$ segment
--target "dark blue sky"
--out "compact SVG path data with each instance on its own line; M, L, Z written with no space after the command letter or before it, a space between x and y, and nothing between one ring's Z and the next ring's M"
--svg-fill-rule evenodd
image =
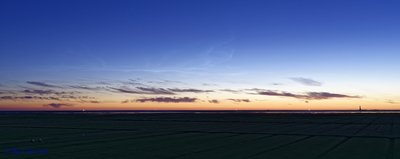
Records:
M400 55L400 1L391 0L301 0L242 0L179 0L85 1L52 1L36 1L2 0L0 4L0 70L2 83L17 83L29 80L52 81L71 83L83 78L89 81L112 80L123 80L137 78L182 80L199 86L203 83L214 82L224 86L235 87L239 85L262 87L272 83L286 83L288 78L297 77L314 78L325 82L324 89L335 90L349 86L354 86L360 89L342 91L351 93L390 92L383 95L393 97L397 90L392 87L400 77L396 73L400 68L398 62ZM289 86L283 89L304 90L306 89Z
M142 67L149 62L154 64L154 60L173 54L176 59L172 60L161 61L160 66L169 66L194 57L202 51L207 50L210 46L221 45L243 51L239 53L240 59L252 56L275 58L281 61L282 53L270 53L266 50L283 50L288 48L299 49L298 51L285 51L284 55L296 57L296 60L305 60L311 57L323 58L331 53L309 51L330 47L337 49L352 49L358 47L389 47L395 45L398 39L400 22L399 2L391 1L346 1L295 1L291 0L261 1L159 1L145 0L142 1L2 1L0 11L2 24L0 28L1 38L2 65L22 67L26 64L44 66L84 65L90 62L96 63L96 59L100 59L111 65L122 66ZM362 54L353 54L348 58L357 58ZM333 56L344 54L339 52ZM257 60L250 57L248 60Z

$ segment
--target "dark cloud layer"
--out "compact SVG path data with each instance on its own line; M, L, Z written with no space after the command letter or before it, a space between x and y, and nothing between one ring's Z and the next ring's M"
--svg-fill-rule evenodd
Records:
M321 82L311 79L307 78L297 77L292 77L294 78L289 78L292 80L301 84L308 86L321 86L322 84Z
M336 98L362 98L359 96L352 96L348 95L340 94L325 92L308 92L305 94L297 94L286 92L269 91L261 91L257 93L260 95L272 96L289 97L301 99L318 100Z
M226 99L234 102L247 102L247 103L252 101L248 100L250 99Z
M54 85L49 84L42 82L31 81L27 81L26 83L37 86L45 87L54 88L61 88L61 87Z
M197 100L199 99L195 98L185 97L179 98L163 97L158 97L156 98L146 98L138 99L135 101L140 102L151 102L168 103L192 103L196 101Z
M68 104L58 103L52 103L48 104L44 105L44 106L56 108L64 107L68 107L73 106L72 104Z

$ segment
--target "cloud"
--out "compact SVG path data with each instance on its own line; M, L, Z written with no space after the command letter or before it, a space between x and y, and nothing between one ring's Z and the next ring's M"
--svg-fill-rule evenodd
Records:
M123 93L136 94L144 94L161 95L172 95L176 94L168 90L161 88L151 88L141 87L137 87L135 88L139 90L135 90L128 88L114 88L110 87L110 89Z
M100 103L94 100L97 98L89 96L82 95L84 96L67 95L63 95L58 97L64 101L74 101L84 103ZM96 102L93 102L94 101Z
M124 87L126 88L110 88L119 92L125 93L136 94L142 94L161 95L174 95L178 93L202 93L215 92L212 90L204 90L188 88L188 89L170 88L163 88L145 87L136 87L136 89L132 89L128 88Z
M150 94L168 95L173 95L176 94L166 89L162 88L155 88L139 87L135 87L138 89L145 92L145 93Z
M250 99L226 99L234 102L247 102L247 103L252 101L248 100Z
M267 90L269 91L262 91L258 92L259 95L274 96L288 97L301 98L303 97L303 95L299 95L287 92L279 92L273 91Z
M391 100L387 100L386 103L393 104L398 104L398 102Z
M44 106L50 107L57 108L57 109L61 107L67 107L74 106L72 104L68 104L58 103L52 103L44 105Z
M204 93L215 92L212 90L208 90L192 89L186 89L170 88L171 89L167 89L170 91L180 93L184 92L195 93Z
M353 96L341 94L338 94L326 92L308 92L306 98L307 99L311 99L318 100L322 99L339 98L362 98L359 96Z
M122 82L123 84L137 86L146 86L148 85L144 84L138 80L132 79L130 79L127 81Z
M164 83L174 83L185 84L185 82L174 80L163 80Z
M101 103L100 101L96 100L96 98L95 97L87 96L83 95L83 96L65 95L61 95L63 96L59 96L61 102L62 101L70 101L84 103Z
M219 90L222 91L232 93L238 93L243 92L241 90L237 90L227 89L223 89Z
M87 96L78 96L68 95L64 95L59 97L64 101L73 101L83 103L101 103L100 101L94 100L96 99L95 97Z
M149 83L153 83L152 82L154 83L163 84L186 84L184 82L173 80L163 80L158 82L156 81L149 81Z
M196 101L197 100L199 99L195 98L185 97L179 98L163 97L158 97L156 98L146 98L138 99L135 101L140 102L151 102L168 103L192 103Z
M42 82L28 81L26 83L37 86L45 87L54 88L61 88L61 87L45 83Z
M322 83L318 81L312 79L299 77L292 77L294 78L289 78L292 80L301 84L308 86L322 86Z
M56 93L52 90L25 90L22 92L29 94L37 94L42 95L48 94L52 94Z
M13 101L20 100L55 100L59 101L60 99L56 97L46 97L30 96L2 96L1 95L0 100L15 100Z
M215 99L207 101L210 103L216 104L219 104L219 101Z
M111 85L111 83L102 81L98 82L97 83L97 84L106 85Z
M13 91L9 90L0 90L0 94L13 94L14 95L20 93L20 92L12 90Z
M94 99L96 99L95 97L87 96L82 96L70 95L63 92L44 91L45 92L39 91L26 91L28 92L36 95L17 96L16 95L12 96L0 96L0 100L6 100L19 101L21 100L26 101L45 100L64 101L70 101L84 103L101 103L98 101ZM55 95L57 96L49 96L49 94ZM41 96L36 96L39 95Z
M91 103L95 104L102 103L99 101L91 100L93 101L82 101L82 103Z
M209 83L204 83L201 85L206 86L219 86L217 84Z
M11 96L4 96L0 97L1 100L15 100L18 98Z
M129 90L129 92L133 92L139 94L151 94L168 95L173 95L177 93L204 93L215 92L212 90L205 90L189 88L185 89L175 88L165 88L167 89L162 88L146 87L136 87L139 91ZM125 92L127 92L126 89Z
M117 91L121 93L137 94L144 94L144 92L133 90L132 90L128 88L116 88L110 87L110 89Z
M100 87L95 87L81 86L69 86L69 87L77 89L87 90L96 91L94 90L99 90L102 88Z
M127 100L125 100L123 101L120 102L124 104L126 103L129 103L131 101Z
M254 91L258 92L265 91L269 91L265 89L256 88L252 88L250 89L244 89L244 91Z
M340 94L325 92L308 92L304 94L297 94L286 92L282 92L267 90L269 91L261 91L256 94L270 96L272 96L289 97L301 99L316 100L328 99L335 98L362 98L359 96L352 96L348 95Z
M74 95L76 93L80 93L78 92L66 92L62 91L46 90L30 89L26 89L21 92L26 94L33 95L42 95L40 96L47 95L54 95L58 96L69 95Z

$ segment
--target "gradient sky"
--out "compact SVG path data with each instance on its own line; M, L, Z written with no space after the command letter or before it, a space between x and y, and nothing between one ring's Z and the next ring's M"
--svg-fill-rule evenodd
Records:
M240 109L303 109L357 109L361 105L365 109L400 109L399 63L400 53L400 2L392 0L258 0L184 0L80 1L42 0L36 1L2 0L0 6L0 110L118 110L225 109L233 110Z

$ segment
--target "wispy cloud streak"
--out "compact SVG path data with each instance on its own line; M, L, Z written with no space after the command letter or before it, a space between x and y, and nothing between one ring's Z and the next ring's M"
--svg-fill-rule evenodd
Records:
M219 104L220 103L219 100L214 99L212 100L208 100L209 103L215 104Z
M48 104L44 105L44 106L56 108L57 109L63 107L67 107L74 106L72 104L68 104L58 103L52 103Z
M82 86L68 86L72 88L85 90L96 91L102 89L101 87L96 87Z
M60 99L61 98L53 97L47 97L31 96L2 96L1 95L0 100L11 100L15 101L20 100L55 100L59 101Z
M136 87L136 88L149 94L153 94L166 95L173 95L176 94L166 89L162 88L154 88L140 87Z
M189 88L191 89L181 89L175 88L171 88L167 90L178 93L184 93L182 92L193 93L204 93L215 92L212 90L207 90L193 89Z
M262 91L258 92L259 95L274 96L285 97L289 97L301 99L316 100L328 99L335 98L362 98L359 96L353 96L349 95L332 93L326 92L308 92L304 94L297 94L286 92L282 92L267 90L269 91Z
M248 103L251 102L249 99L226 99L234 102L244 102Z
M197 100L198 100L197 98L183 97L179 98L163 97L159 97L155 98L145 98L135 100L138 102L142 102L142 103L147 102L151 102L168 103L192 103L196 101Z
M322 86L322 82L317 81L309 78L297 77L292 77L294 78L289 78L292 80L301 84L308 86Z
M62 88L59 86L53 85L42 82L31 81L27 81L26 83L37 86L45 87L54 88Z

